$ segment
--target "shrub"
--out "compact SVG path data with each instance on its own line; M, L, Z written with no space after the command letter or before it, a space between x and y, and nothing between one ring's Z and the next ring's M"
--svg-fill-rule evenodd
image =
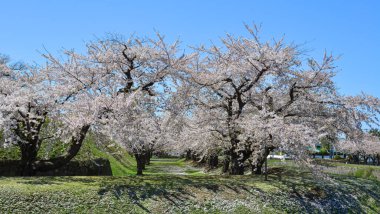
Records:
M340 157L342 156L336 155L335 155L333 159L334 160L344 160L344 158Z

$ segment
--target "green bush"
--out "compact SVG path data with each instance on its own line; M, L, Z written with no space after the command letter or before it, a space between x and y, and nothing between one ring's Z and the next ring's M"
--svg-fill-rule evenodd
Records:
M344 160L344 158L340 157L342 156L336 155L335 155L333 159L334 160Z
M329 154L327 149L325 148L321 148L319 153L321 154L319 155L325 155Z

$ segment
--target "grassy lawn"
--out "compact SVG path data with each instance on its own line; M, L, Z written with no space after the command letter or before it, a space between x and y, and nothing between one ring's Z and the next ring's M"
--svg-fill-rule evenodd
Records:
M316 160L321 169L320 170L328 174L333 175L337 175L354 176L352 177L371 179L380 181L380 166L356 164L348 164L337 161L325 160ZM292 160L288 160L284 162L277 160L268 160L268 166L274 168L278 167L295 168L299 167Z
M332 175L328 178L318 177L306 170L302 170L285 164L280 166L274 162L269 162L273 173L269 175L269 181L264 181L262 176L253 176L249 175L241 176L214 176L203 174L199 176L188 168L188 164L183 159L154 159L147 169L145 176L83 177L44 177L22 178L0 178L0 213L142 213L261 213L294 213L317 212L328 213L335 212L344 213L348 212L357 213L380 213L380 182L374 179L365 179L347 175ZM173 168L186 174L165 174L173 171ZM165 167L167 171L157 172L161 167Z
M76 158L80 160L101 157L109 159L114 177L56 177L8 178L0 177L0 213L239 213L372 213L380 213L380 167L376 166L354 165L330 161L321 161L321 170L330 176L319 176L289 160L284 162L277 160L269 160L269 181L264 181L262 176L251 175L237 176L221 176L219 168L206 173L183 159L153 158L151 164L147 166L143 177L133 176L136 172L136 164L134 158L121 149L112 147L98 148L89 138L87 143ZM3 154L8 157L16 151L11 151Z

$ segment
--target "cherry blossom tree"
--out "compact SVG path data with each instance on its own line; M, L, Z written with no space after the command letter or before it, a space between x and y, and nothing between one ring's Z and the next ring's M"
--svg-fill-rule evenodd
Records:
M348 160L350 163L359 164L362 160L364 164L368 164L368 160L371 159L373 164L380 165L380 140L377 134L376 129L373 129L368 133L365 132L361 133L361 137L355 140L349 139L343 139L337 142L337 149L342 152L349 154Z
M138 105L143 101L145 106L148 105L146 101L140 99L128 109L123 111L119 109L112 114L113 119L108 121L107 125L103 127L103 131L111 137L111 139L127 150L130 154L134 155L136 162L137 175L142 175L146 165L150 164L150 159L155 151L168 150L165 147L168 139L166 138L167 134L170 130L167 130L168 126L167 125L168 120L157 114L154 109L145 109Z
M15 143L21 148L22 175L32 175L39 171L44 171L57 168L65 164L77 154L87 133L91 126L97 131L112 130L109 134L118 143L134 154L138 163L143 163L142 157L154 148L153 144L160 142L161 123L159 114L167 107L166 101L171 95L175 77L186 63L187 58L178 54L178 40L169 45L165 43L163 36L157 34L157 39L131 37L126 40L117 36L88 43L86 53L82 54L72 51L64 51L62 56L54 56L48 52L44 56L48 61L45 67L24 67L20 69L10 68L5 59L1 61L1 99L2 103L0 111L2 118L1 123L9 143ZM37 160L37 154L42 142L58 142L67 142L71 145L65 155L49 160ZM145 164L138 164L139 170Z
M117 143L125 148L136 157L137 165L137 174L141 174L145 164L149 159L153 149L158 147L162 139L166 134L162 131L166 128L162 126L162 117L165 111L171 108L167 103L173 92L173 87L182 68L186 65L187 57L178 54L179 41L169 44L165 43L162 35L158 34L156 39L132 37L125 39L119 36L113 36L87 44L87 53L83 54L72 52L67 52L68 63L64 64L51 55L46 56L53 64L54 69L64 70L77 64L81 65L81 70L88 70L90 74L95 74L89 96L98 101L96 105L98 118L94 124L96 129L107 134Z
M72 73L68 71L64 73L57 73L46 68L38 67L32 67L25 65L11 66L3 60L1 60L0 71L1 72L0 79L0 102L1 126L4 132L7 144L15 144L20 148L21 156L21 170L20 174L26 176L34 175L37 171L48 171L61 167L71 160L78 152L86 134L90 127L90 123L88 118L83 120L84 115L89 109L87 96L83 93L88 85L86 79L90 76L81 76L83 72ZM69 147L66 153L54 158L46 160L37 160L37 155L42 143L46 142L50 143L58 141L69 144Z
M197 122L198 130L206 131L217 140L221 153L225 157L223 171L232 174L244 174L244 165L247 161L251 164L252 172L260 174L262 166L268 154L275 149L279 149L291 155L296 159L307 161L307 148L314 146L325 135L335 136L343 134L351 139L359 139L361 131L360 125L364 122L370 124L376 124L376 115L379 111L379 99L366 95L351 97L346 97L339 94L333 81L335 74L334 64L335 58L326 54L320 63L313 59L303 60L302 55L297 46L287 44L282 40L271 42L261 42L256 29L247 27L251 37L235 37L228 34L222 41L223 47L214 46L196 48L197 56L187 69L188 75L188 82L186 86L192 88L191 98L194 106L191 113ZM195 144L207 144L215 148L215 141L201 141ZM197 153L207 150L201 149Z

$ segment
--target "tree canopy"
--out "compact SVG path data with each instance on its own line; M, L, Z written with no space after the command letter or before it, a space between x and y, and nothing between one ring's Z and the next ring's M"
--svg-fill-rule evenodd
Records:
M201 160L213 157L223 156L223 173L244 174L244 165L249 164L253 173L259 173L268 154L274 150L284 151L295 159L307 162L309 148L315 146L322 138L329 137L339 149L353 153L359 151L379 155L379 139L363 130L363 125L371 127L378 126L378 114L380 110L380 99L369 95L347 96L340 94L333 80L336 73L335 57L325 53L322 60L306 59L298 47L292 44L286 44L283 39L271 41L261 41L257 28L246 27L249 33L248 37L227 35L221 39L221 46L200 46L192 49L191 53L183 55L178 41L168 44L160 33L154 38L141 38L133 36L127 39L116 36L89 42L85 54L66 50L60 58L47 52L43 55L47 61L46 66L32 66L20 64L10 64L8 58L2 57L0 61L0 124L8 143L18 145L22 151L23 175L32 175L39 170L49 170L62 166L73 158L79 150L87 133L90 129L105 135L135 155L138 165L138 173L142 175L142 169L155 149L178 154L190 152ZM65 155L49 160L37 160L37 153L42 142L57 141L71 145Z

